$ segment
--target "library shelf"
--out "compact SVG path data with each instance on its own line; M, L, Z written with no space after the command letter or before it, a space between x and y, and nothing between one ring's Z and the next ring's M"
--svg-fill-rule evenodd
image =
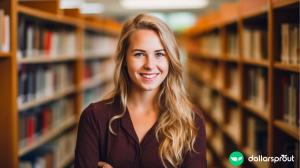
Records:
M64 167L68 166L68 164L70 164L75 158L74 154L72 153L64 157L62 161L59 163L58 168L66 168Z
M230 99L231 100L236 101L234 102L240 103L241 101L241 100L238 95L236 95L231 92L227 90L224 90L221 94L225 97Z
M73 117L69 117L62 122L61 125L51 130L44 135L43 135L34 142L32 144L20 149L18 152L19 157L21 157L34 150L51 140L56 137L69 128L70 128L76 125L77 122L75 116L71 116Z
M272 7L276 9L277 8L279 8L294 4L299 3L299 0L272 0Z
M269 6L268 1L269 0L255 0L251 1L245 0L241 0L240 3L241 4L240 13L241 18L244 19L253 18L262 15L267 14Z
M56 92L52 95L41 98L22 104L18 107L18 110L21 111L29 109L33 107L35 107L49 102L66 96L70 94L75 92L75 86L68 86L68 87Z
M95 54L87 54L89 55L85 55L84 58L83 56L84 60L96 60L94 59L99 60L108 60L114 58L112 56L107 54L103 55Z
M220 28L217 23L211 24L215 19L206 14L199 17L198 22L188 31L186 35L190 40L190 46L196 46L190 49L186 49L188 54L194 53L194 57L188 56L191 61L190 64L196 68L199 60L199 65L204 65L211 66L211 62L221 65L223 88L219 89L215 88L211 78L201 78L202 73L191 70L190 81L200 80L199 87L197 81L193 86L192 90L188 90L191 94L199 89L204 85L210 90L212 90L225 99L233 100L241 110L241 117L242 122L253 116L255 120L262 120L267 126L266 132L269 137L266 141L267 145L266 155L271 156L277 151L282 151L284 147L280 145L276 145L277 135L280 140L285 137L290 138L299 143L300 139L299 129L277 118L282 114L277 108L278 104L278 99L285 93L279 93L279 84L283 77L295 74L295 76L300 75L300 65L283 64L279 62L281 55L280 55L282 39L280 35L281 30L281 25L285 23L289 25L299 24L298 16L292 17L299 12L299 0L240 0L236 5L220 6L221 15L224 15L225 22L222 17L219 21L221 26ZM264 93L269 107L263 107L260 102L251 104L252 102L247 99L248 95L249 80L246 75L252 69L262 69L265 88L262 89L268 91ZM246 52L247 47L251 47L252 44L245 43L244 39L248 36L244 33L248 30L261 30L266 33L266 46L261 49L266 49L260 54L264 56L259 58ZM221 43L220 48L221 53L217 56L203 53L199 53L201 47L198 41L210 42L200 35L219 30ZM225 123L221 125L216 122L213 117L211 111L205 111L205 104L198 104L199 108L203 109L207 122L215 126L214 129L223 133L223 135L228 135L232 142L237 144L236 137L227 132L227 121L225 116ZM227 68L233 65L237 67L238 82L239 93L237 98L229 93L231 90L226 81L230 81L230 73L226 73ZM246 151L250 156L255 153L250 150L255 150L252 146L248 149L244 147L248 137L247 134L248 128L246 124L241 124L241 134L238 138L241 144L240 151ZM227 43L231 33L236 33L237 43L237 57L229 56L231 49ZM271 164L256 164L252 162L254 167L261 167L272 168ZM194 97L196 103L200 99L207 98L203 95L195 94ZM230 14L229 9L238 6L238 12ZM229 103L225 101L222 106L226 113L226 108ZM224 14L222 12L222 6L224 10ZM215 102L205 102L208 104ZM239 126L235 122L234 126ZM207 144L211 144L211 139ZM224 154L223 157L229 157ZM225 15L231 16L226 18ZM296 101L297 107L299 102ZM297 94L297 101L299 95ZM225 139L220 137L221 140Z
M241 135L238 135L240 134L236 131L230 130L228 126L229 125L225 125L223 128L224 133L233 141L235 145L240 146L241 144L241 138L240 140Z
M277 70L278 69L292 72L300 73L300 65L294 65L279 63L275 63L274 66Z
M268 67L269 66L269 62L266 60L253 60L245 59L242 61L244 64L255 65L253 66Z
M10 57L11 53L9 52L4 52L0 51L0 58L5 58Z
M229 163L228 158L225 158L222 160L222 164L224 168L234 168L234 166L233 166Z
M238 59L236 56L236 58L232 56L232 57L227 55L226 57L225 55L225 58L223 60L230 63L238 63Z
M81 27L82 24L80 24L81 22L81 20L73 18L73 17L66 16L52 13L47 12L33 8L22 5L18 5L17 7L17 11L20 13L22 13L31 16L46 20L48 21L60 23L67 24L79 27Z
M253 156L257 156L260 155L256 153L258 152L256 152L249 147L245 146L247 147L243 147L242 150L246 155L246 156L251 157L253 154ZM269 162L250 162L253 164L257 167L262 168L266 168L270 166Z
M86 90L92 88L93 88L100 85L110 81L111 76L104 76L98 75L100 76L97 76L91 79L88 79L81 84L81 88L82 90Z
M86 19L84 22L84 29L89 30L93 30L97 32L101 31L103 32L107 32L109 34L116 36L118 36L120 32L120 30L115 28L110 28L106 26L103 26L105 25L98 22L94 22L96 21Z
M223 157L222 149L222 145L217 142L213 145L209 143L207 144L208 148L212 150L214 154L215 153L219 159L222 159Z
M265 121L268 121L269 119L268 112L264 110L263 110L260 108L255 106L252 102L248 101L244 101L242 102L243 106L244 107L248 110L253 114L254 114L259 117Z
M297 140L299 141L300 139L300 132L299 128L292 126L289 124L283 121L279 120L274 120L274 125L281 130L287 134L291 136Z
M67 62L71 61L75 61L78 56L61 56L51 57L49 58L45 56L35 56L37 57L27 58L22 58L17 60L18 63L21 64L33 64L50 63Z
M220 60L224 60L224 59L221 55L217 54L206 53L204 52L200 52L199 54L201 58L209 60L218 60L216 61Z

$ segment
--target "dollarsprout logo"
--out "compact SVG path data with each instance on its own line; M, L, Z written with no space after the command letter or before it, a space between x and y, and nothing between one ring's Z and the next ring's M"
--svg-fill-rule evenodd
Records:
M229 157L229 161L231 165L236 166L240 166L244 161L244 157L242 153L238 151L235 151L231 153Z

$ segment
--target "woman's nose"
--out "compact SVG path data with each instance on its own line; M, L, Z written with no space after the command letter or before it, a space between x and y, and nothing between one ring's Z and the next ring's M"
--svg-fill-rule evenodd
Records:
M144 67L146 69L153 69L155 65L155 61L154 57L149 55L150 56L147 56L145 60Z

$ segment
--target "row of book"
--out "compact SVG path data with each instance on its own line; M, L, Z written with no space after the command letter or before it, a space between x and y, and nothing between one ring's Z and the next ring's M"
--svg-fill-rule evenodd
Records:
M247 86L245 91L246 91L247 100L251 102L251 104L255 105L257 108L262 109L264 110L262 111L267 111L268 109L268 89L267 84L268 86L268 80L267 69L261 68L255 68L251 67L251 69L250 67L246 73L247 77L247 78L246 82L248 86Z
M285 64L290 64L299 65L300 63L300 53L299 34L299 22L298 24L282 23L281 26L281 50L280 61Z
M300 120L299 99L300 95L299 84L299 74L295 73L290 73L292 74L285 75L281 77L281 84L280 88L282 89L282 94L281 99L282 107L281 111L283 112L283 120L291 125L295 127L300 127Z
M267 31L263 29L254 28L250 28L246 27L243 31L242 35L243 51L243 58L249 60L267 60L268 56L268 49L267 51L268 46Z
M239 47L238 44L238 39L237 32L235 32L229 31L228 33L226 45L226 54L227 54L229 58L237 58L239 53L237 52L239 52L238 47Z
M239 80L238 71L236 66L231 66L229 67L228 68L228 76L226 81L227 83L226 82L226 87L231 95L234 95L232 96L238 97L239 93Z
M69 98L63 98L45 105L36 107L25 111L20 111L18 120L19 124L19 147L22 148L27 146L33 143L45 135L50 131L58 127L67 119L71 117L74 113L74 103L73 99Z
M112 79L114 71L114 66L115 68L114 62L111 58L110 60L100 61L102 60L91 61L87 61L85 62L83 71L84 71L83 75L83 79L86 80L93 79L91 78L96 78L99 76L101 76L101 79L105 80L106 79L108 80L110 77L112 81Z
M9 52L10 48L10 19L9 15L5 14L5 11L2 9L0 9L0 51L5 52Z
M215 62L207 61L200 60L202 61L189 61L189 66L188 68L189 72L193 74L193 76L194 76L200 80L207 81L207 82L212 84L215 87L220 89L221 88L222 88L224 82L223 79L223 75L222 70L219 63Z
M221 41L220 34L217 32L211 32L213 33L206 34L202 36L199 40L199 52L203 54L206 54L217 57L220 57L221 55ZM207 55L203 55L205 56Z
M69 162L74 158L74 153L76 141L76 132L74 131L70 131L65 133L61 136L33 152L26 156L21 158L19 165L19 168L60 168L67 167Z
M87 31L84 36L84 54L86 57L93 56L99 56L108 57L113 56L114 52L115 52L117 44L117 39L116 37L98 33L92 32Z
M263 121L252 116L248 116L247 121L247 140L248 138L247 146L255 152L256 154L267 155L267 124Z
M62 25L57 25L50 23L34 20L26 16L21 15L18 20L18 58L34 58L39 57L37 58L43 57L47 58L64 57L74 57L78 53L77 48L78 50L77 43L76 32L73 27Z
M236 105L232 106L227 107L226 114L228 114L228 121L225 126L228 131L232 137L237 143L240 142L241 136L241 125L240 118L241 112Z
M18 74L18 101L19 105L24 103L42 98L53 95L54 93L62 91L66 88L73 86L74 76L73 66L70 64L50 64L28 65L23 64L19 65Z

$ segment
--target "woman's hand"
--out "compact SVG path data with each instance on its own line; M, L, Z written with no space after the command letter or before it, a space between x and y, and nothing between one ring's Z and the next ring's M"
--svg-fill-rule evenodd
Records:
M98 167L101 168L113 168L111 165L105 162L99 161L98 163Z

